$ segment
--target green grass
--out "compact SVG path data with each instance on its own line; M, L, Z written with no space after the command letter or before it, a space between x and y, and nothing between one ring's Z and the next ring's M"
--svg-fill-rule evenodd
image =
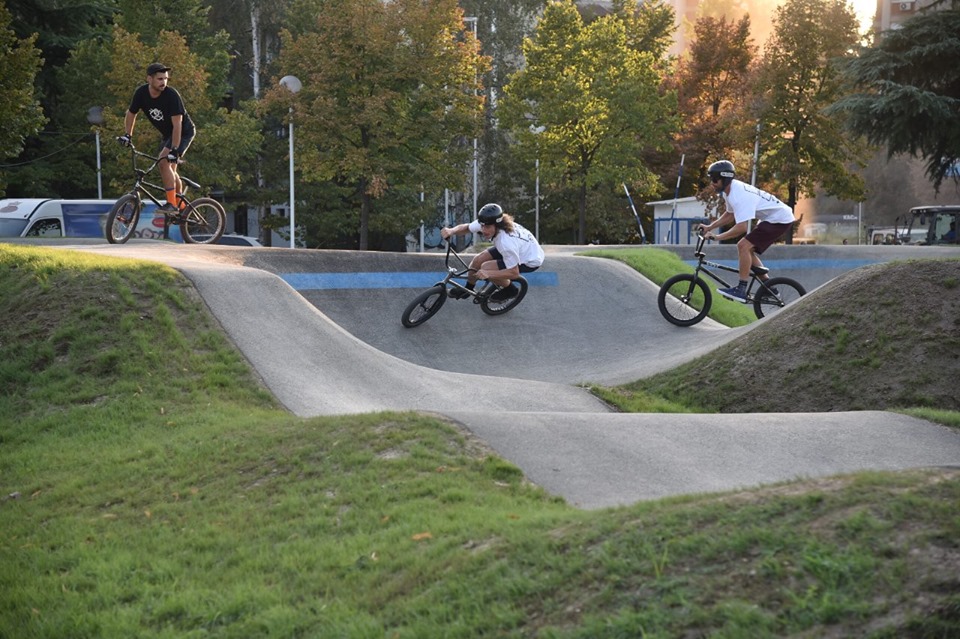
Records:
M166 267L57 250L0 246L0 553L0 635L3 639L146 637L340 637L355 638L540 637L544 638L861 636L878 637L947 637L960 633L960 567L958 563L960 472L942 469L899 473L868 473L720 495L689 496L594 512L577 511L526 482L520 471L444 420L408 412L302 419L284 412L260 386L184 278Z
M580 255L618 260L633 268L657 285L661 285L672 276L682 273L693 273L694 269L673 252L660 249L643 247L635 249L607 249L583 251ZM716 293L717 286L713 280L706 276L702 277L712 292L712 304L708 316L718 322L730 327L744 326L757 320L752 306L730 301ZM728 281L733 275L726 273L720 273Z

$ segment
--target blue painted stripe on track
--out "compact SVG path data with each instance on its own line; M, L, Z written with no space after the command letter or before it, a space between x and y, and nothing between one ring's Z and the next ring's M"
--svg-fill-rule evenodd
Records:
M360 272L358 273L280 273L280 277L296 290L377 289L427 288L442 280L444 276L435 272ZM558 276L556 272L535 272L524 274L530 286L558 286Z
M850 270L857 268L882 262L882 260L854 259L839 260L833 259L804 259L772 260L764 259L762 257L764 265L772 270L832 269ZM737 260L709 260L717 263L736 268L738 264ZM696 266L697 260L685 260L685 263L692 267Z

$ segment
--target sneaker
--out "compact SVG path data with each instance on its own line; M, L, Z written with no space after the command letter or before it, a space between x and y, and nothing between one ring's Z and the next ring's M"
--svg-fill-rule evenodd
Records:
M470 293L460 288L451 288L448 292L448 297L455 299L464 299L470 297Z
M775 299L780 297L780 291L775 287L768 287L765 289L761 287L759 291L760 296L766 299Z
M735 287L717 289L717 292L722 296L733 301L744 303L748 302L746 294L746 290L744 286L738 285Z
M502 302L513 298L517 296L519 291L514 285L511 284L506 287L499 290L494 293L490 296L491 301Z
M157 208L158 212L162 212L165 214L175 214L179 212L178 208L168 202Z

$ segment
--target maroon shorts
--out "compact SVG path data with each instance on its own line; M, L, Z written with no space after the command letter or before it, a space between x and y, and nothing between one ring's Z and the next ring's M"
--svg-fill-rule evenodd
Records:
M772 223L761 221L756 225L752 231L745 236L746 240L753 244L755 254L761 254L772 244L786 234L793 225L793 223Z

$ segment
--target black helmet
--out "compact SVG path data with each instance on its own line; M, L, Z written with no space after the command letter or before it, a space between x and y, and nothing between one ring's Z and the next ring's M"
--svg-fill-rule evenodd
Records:
M712 182L720 178L724 187L730 184L731 180L735 177L735 168L731 161L721 160L710 165L707 172Z
M477 220L483 224L497 224L503 220L503 211L501 206L495 203L488 203L479 209L477 216Z

